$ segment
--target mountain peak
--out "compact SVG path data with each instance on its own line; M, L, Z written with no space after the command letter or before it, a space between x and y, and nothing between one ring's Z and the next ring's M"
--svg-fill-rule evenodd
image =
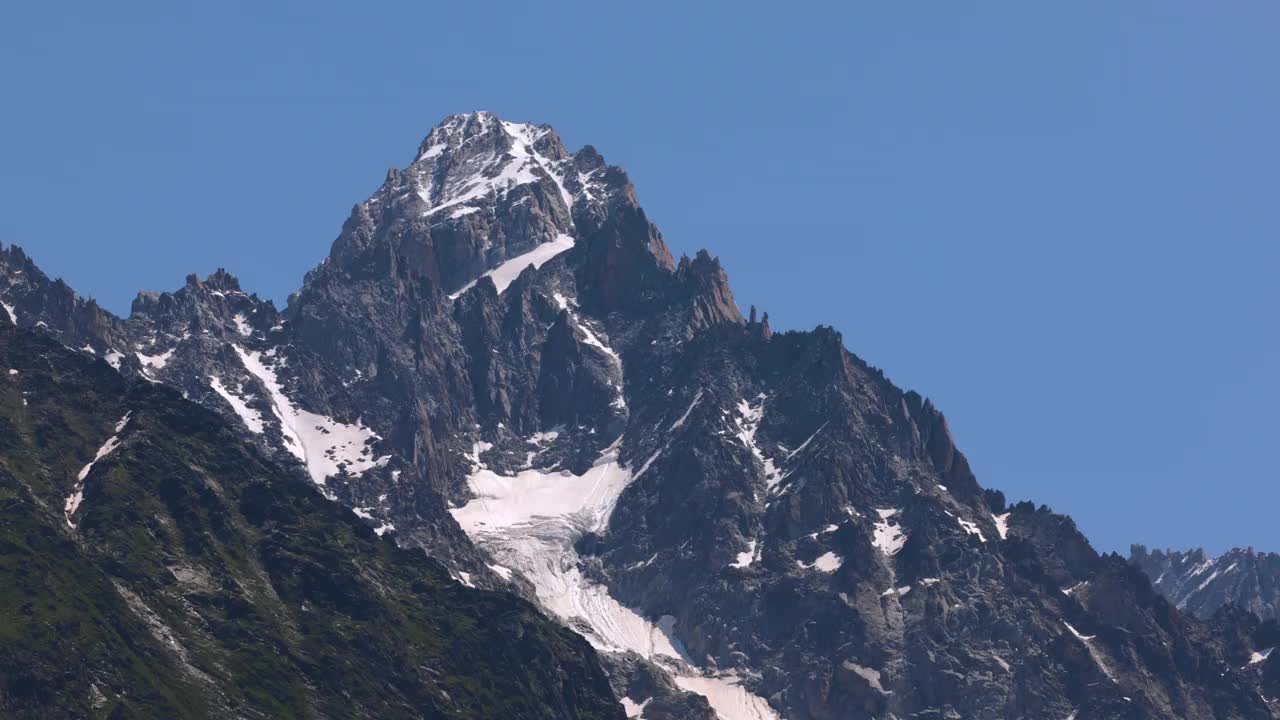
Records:
M396 274L415 283L423 279L450 297L459 297L484 274L510 271L512 277L529 264L537 265L574 247L603 283L614 284L619 275L634 276L610 290L611 296L643 293L657 275L671 275L676 268L655 227L646 219L624 170L610 166L593 147L570 154L550 125L507 121L486 110L448 116L436 125L422 142L413 161L405 169L388 172L382 186L372 197L356 206L330 252L331 266L348 276L377 280Z
M451 207L450 219L460 217L484 206L487 201L499 201L517 188L533 184L551 183L567 217L573 205L573 196L565 187L568 171L564 162L569 156L559 138L549 126L504 121L491 113L484 111L448 117L434 128L420 146L417 157L404 174L416 178L416 194L428 206L423 216L431 217Z
M185 284L189 287L202 288L213 291L226 292L241 292L240 280L223 268L219 268L209 275L202 281L197 274L192 273L187 276Z
M568 156L550 125L505 121L490 111L475 111L447 116L432 129L420 145L414 164L460 149L469 144L493 147L504 150L509 150L518 145L535 145L546 137L548 146L553 145L559 150L551 154L556 161Z

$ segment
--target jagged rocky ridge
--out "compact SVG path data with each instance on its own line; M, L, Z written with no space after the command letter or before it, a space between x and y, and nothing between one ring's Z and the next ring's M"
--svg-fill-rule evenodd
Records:
M570 154L552 130L477 113L449 118L431 132L408 168L392 170L374 196L355 207L328 255L282 312L243 291L222 271L172 293L139 296L128 319L115 318L44 277L14 248L3 255L0 296L23 326L40 325L64 343L117 364L122 372L173 386L239 423L246 436L402 545L427 549L465 583L523 593L588 638L605 656L631 716L754 718L1272 718L1278 711L1261 678L1275 659L1249 665L1202 624L1169 605L1141 572L1116 556L1099 557L1065 517L982 490L936 408L849 353L835 330L773 333L766 317L742 317L719 262L704 253L675 262L624 174L589 147Z
M1150 551L1143 545L1132 545L1130 561L1142 569L1151 579L1154 587L1163 594L1180 609L1201 618L1209 618L1225 605L1237 605L1264 620L1280 618L1280 554L1258 552L1251 548L1235 548L1216 557L1209 558L1202 549L1184 551L1155 549Z
M183 399L171 389L123 377L107 365L0 318L0 597L0 715L7 718L303 718L623 718L593 650L582 639L544 618L532 604L508 594L466 588L453 581L444 567L417 551L400 549L245 445L223 418Z

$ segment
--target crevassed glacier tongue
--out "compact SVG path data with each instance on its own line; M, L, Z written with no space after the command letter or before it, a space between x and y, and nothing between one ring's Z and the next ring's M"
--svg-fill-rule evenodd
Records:
M478 454L467 484L475 497L451 513L471 539L492 554L499 565L519 571L532 582L543 606L564 620L581 619L591 629L586 638L599 650L610 652L632 651L672 669L680 688L705 696L722 720L773 720L778 717L765 701L744 689L732 675L710 677L701 675L674 633L674 618L657 624L615 600L604 587L586 578L579 569L575 542L588 531L604 532L617 500L632 478L632 471L618 462L619 437L585 474L531 469L509 476L499 475L478 462Z

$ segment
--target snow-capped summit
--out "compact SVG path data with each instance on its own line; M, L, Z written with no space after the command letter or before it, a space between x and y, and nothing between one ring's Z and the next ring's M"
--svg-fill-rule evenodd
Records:
M565 163L569 156L551 127L507 122L490 113L479 113L451 117L433 129L422 145L418 156L404 173L417 175L418 195L427 205L425 215L431 217L451 209L451 216L461 216L481 209L521 186L551 181L556 187L564 211L572 207L572 196L564 189Z
M383 187L357 209L352 219L368 226L363 234L345 233L334 246L332 258L342 264L380 240L404 244L417 259L410 271L427 276L445 292L454 295L508 261L515 263L506 274L516 274L529 264L538 264L574 246L578 240L599 228L612 202L633 200L624 172L606 166L598 154L589 148L571 155L550 126L506 121L487 111L450 116L430 131L409 166L389 172Z

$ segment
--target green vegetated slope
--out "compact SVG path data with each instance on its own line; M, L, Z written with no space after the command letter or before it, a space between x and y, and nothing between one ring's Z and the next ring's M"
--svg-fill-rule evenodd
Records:
M515 596L468 589L451 580L442 567L419 552L399 549L301 481L263 459L216 416L160 386L129 384L109 366L0 320L0 717L223 718L623 718L590 645ZM118 444L87 472L79 506L69 519L64 509L82 470L113 436Z

